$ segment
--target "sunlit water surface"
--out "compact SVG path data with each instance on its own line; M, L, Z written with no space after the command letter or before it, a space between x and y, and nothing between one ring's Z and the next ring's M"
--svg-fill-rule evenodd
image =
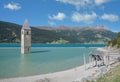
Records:
M83 64L83 55L84 55L88 56L90 52L96 49L96 46L95 48L91 47L87 48L88 47L32 47L32 51L31 54L21 54L20 49L20 47L0 47L0 78L21 77L19 76L28 76L42 74L54 72L61 71L73 68L77 66L79 66Z

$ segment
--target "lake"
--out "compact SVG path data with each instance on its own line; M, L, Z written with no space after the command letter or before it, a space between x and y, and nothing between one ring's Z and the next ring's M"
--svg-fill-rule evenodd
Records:
M32 50L30 54L21 54L20 49L20 44L0 44L0 78L7 78L14 77L29 76L33 75L44 74L54 72L61 71L73 68L78 66L83 65L83 55L87 55L85 56L88 57L90 52L95 50L98 47L105 47L105 45L103 44L32 44Z

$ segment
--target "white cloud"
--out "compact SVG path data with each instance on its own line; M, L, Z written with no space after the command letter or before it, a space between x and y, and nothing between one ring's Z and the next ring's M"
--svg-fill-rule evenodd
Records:
M101 4L109 2L111 0L95 0L95 4L97 5L101 5Z
M90 8L94 6L98 6L108 2L112 0L55 0L66 4L74 5L78 11L80 8Z
M55 26L57 24L53 21L49 21L47 22L51 25L49 26Z
M92 23L96 18L97 18L97 17L96 13L92 12L92 14L83 14L76 12L74 13L73 13L72 17L72 21L77 22Z
M91 3L91 0L57 0L55 1L59 1L63 3L70 4L76 6L77 10L79 10L81 6L82 7L83 7L87 4Z
M17 3L9 3L5 5L4 4L4 8L6 8L12 10L17 10L21 9L21 6Z
M67 16L63 13L60 12L56 15L49 16L49 19L60 20L64 20L66 17Z
M114 22L119 20L119 16L112 14L103 14L101 17L101 19L111 21L109 22Z

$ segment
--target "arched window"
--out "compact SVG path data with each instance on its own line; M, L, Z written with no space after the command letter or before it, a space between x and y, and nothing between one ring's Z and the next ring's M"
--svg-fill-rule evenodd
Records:
M27 34L28 36L28 32L27 30Z
M28 47L28 51L29 53L29 49Z

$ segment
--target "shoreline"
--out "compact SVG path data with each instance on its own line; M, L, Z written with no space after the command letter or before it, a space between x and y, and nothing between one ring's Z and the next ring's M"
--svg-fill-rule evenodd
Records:
M83 80L85 78L90 78L90 77L94 79L100 78L98 77L102 75L103 75L110 71L111 70L118 64L120 63L118 61L118 63L116 62L115 64L115 60L112 60L110 61L109 65L111 64L110 63L114 62L113 65L111 65L111 66L109 69L109 66L108 66L100 67L100 68L98 67L94 67L94 65L92 65L96 62L92 61L90 62L85 65L84 64L79 66L77 66L73 68L61 71L50 73L37 75L27 76L16 77L10 78L6 78L0 79L0 82L81 82L81 80ZM105 51L103 47L102 49L99 50ZM106 70L102 72L102 69ZM108 50L109 52L109 49ZM101 72L100 70L101 69Z
M56 73L61 72L67 71L80 67L85 65L83 64L72 68L64 69L66 70L61 70L53 72L44 73L38 74L29 75L21 76L9 77L0 78L0 80L6 79L17 78L28 77L35 76L44 75Z
M46 80L44 79L49 80L51 81L49 82L71 82L79 78L79 79L89 75L90 73L87 75L85 73L86 71L85 70L85 66L83 65L75 67L74 68L62 71L56 72L45 74L36 75L30 76L17 77L9 78L0 79L0 82L40 82L42 80ZM87 64L86 65L86 66L90 66L92 62L91 62ZM88 72L89 70L90 69L87 70Z

